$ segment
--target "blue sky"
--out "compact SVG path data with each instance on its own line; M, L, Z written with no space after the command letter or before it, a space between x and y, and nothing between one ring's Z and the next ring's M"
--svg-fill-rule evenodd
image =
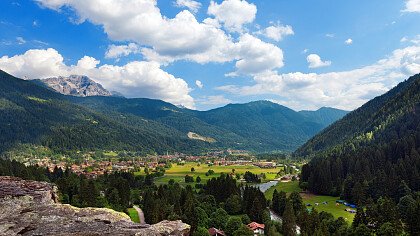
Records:
M350 110L356 108L372 98L385 92L411 75L420 72L420 0L326 1L266 0L262 1L240 0L195 1L189 0L143 0L111 1L55 0L2 0L0 4L0 68L16 76L31 79L73 74L85 74L110 90L122 92L126 97L144 97L155 98L197 109L204 110L232 103L241 103L257 100L268 100L288 106L296 110L317 108L327 106Z

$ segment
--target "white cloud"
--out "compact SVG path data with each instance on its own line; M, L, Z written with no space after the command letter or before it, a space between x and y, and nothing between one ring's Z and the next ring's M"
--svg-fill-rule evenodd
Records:
M54 49L50 48L45 50L32 49L27 51L23 54L10 57L4 56L0 58L0 69L1 69L18 77L32 79L59 76L59 75L66 76L72 74L77 74L86 75L103 85L109 89L118 91L129 97L144 97L161 99L176 104L183 105L190 108L194 107L194 99L189 95L190 89L185 81L170 74L162 70L159 64L154 62L136 61L131 62L122 66L106 65L97 66L100 62L92 57L86 56L80 59L76 65L66 65L62 56Z
M255 5L244 0L224 0L220 5L212 0L210 3L208 10L208 14L214 16L216 20L217 20L221 23L223 23L224 27L230 31L242 32L244 24L250 23L254 21L257 12L257 8Z
M325 73L321 74L311 73L308 74L299 72L284 74L279 74L274 71L264 73L254 76L255 84L250 86L242 86L228 85L217 88L220 90L232 93L238 96L259 95L272 95L278 97L274 99L297 110L304 109L315 109L324 106L331 106L343 109L350 110L354 109L376 96L382 94L413 74L420 73L420 42L418 44L395 50L388 56L371 65L357 69L346 71Z
M100 0L35 0L42 6L55 10L72 9L78 16L78 22L83 22L87 20L96 25L101 25L111 40L118 41L127 41L134 42L138 45L145 45L140 50L146 60L167 64L179 60L186 60L204 64L204 63L215 62L221 63L235 61L237 73L257 73L275 68L283 67L283 54L281 49L272 44L264 42L257 38L248 34L243 34L237 39L233 38L218 26L222 25L232 30L241 28L246 23L253 22L257 10L255 5L242 0L227 0L219 4L213 2L209 8L209 12L214 15L214 19L208 18L199 23L192 13L186 10L180 12L173 18L169 18L162 15L155 0L110 0L106 1ZM256 51L250 52L243 49L248 48ZM245 68L245 65L251 65L250 69ZM248 45L253 42L257 45Z
M136 53L140 53L141 51L140 47L136 44L135 43L131 43L127 45L114 45L114 44L109 46L108 49L105 54L105 58L119 58L123 56L128 56L128 55L133 53L136 54Z
M327 33L325 36L329 38L334 38L335 36L335 34L331 33Z
M420 13L420 0L406 0L405 7L406 8L402 11L405 12L413 12Z
M200 80L196 80L195 83L198 88L202 89L203 88L203 84Z
M307 61L309 64L308 68L317 68L322 67L329 66L331 65L331 61L322 61L322 60L319 55L315 54L311 54L307 56Z
M201 6L201 3L197 2L198 1L188 0L176 0L174 3L175 6L178 7L182 8L183 7L188 8L191 12L196 13L197 13Z
M240 37L239 42L234 45L231 53L236 54L237 61L235 65L237 69L234 73L227 74L231 76L236 76L240 74L248 74L252 75L257 74L277 68L283 67L284 64L283 59L283 51L279 48L272 44L267 43L249 34L245 34Z
M354 41L350 38L347 39L347 41L346 39L344 43L348 45L351 45L353 42Z
M282 40L285 36L292 35L295 33L290 25L282 26L284 25L276 25L274 26L270 26L261 31L260 31L256 33L261 34L273 40L278 42Z
M22 37L16 37L16 40L19 45L25 44L26 42L26 40Z

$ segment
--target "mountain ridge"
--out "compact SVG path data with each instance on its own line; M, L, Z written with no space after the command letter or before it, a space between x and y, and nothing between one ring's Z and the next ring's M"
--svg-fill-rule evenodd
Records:
M281 105L266 101L259 101L242 104L232 104L219 108L206 111L199 111L182 108L160 100L143 98L130 98L103 96L90 96L84 97L63 95L46 88L38 84L16 78L3 72L1 81L4 85L0 90L0 98L3 98L3 109L8 109L5 116L0 116L5 123L16 123L15 127L4 127L3 132L13 137L8 144L13 146L13 142L23 143L32 142L62 149L89 149L105 148L110 149L115 148L142 149L146 152L163 152L170 151L195 152L202 150L232 148L260 152L283 151L292 151L328 124L306 117L298 112ZM208 142L188 138L190 131L215 142ZM21 108L20 112L11 112L11 105L15 109ZM30 130L29 134L25 134L25 129ZM41 134L35 136L35 131ZM92 132L85 135L87 131Z

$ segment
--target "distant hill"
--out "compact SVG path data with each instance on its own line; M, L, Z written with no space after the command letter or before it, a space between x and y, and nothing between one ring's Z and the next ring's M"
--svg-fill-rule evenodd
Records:
M420 74L411 77L383 95L373 99L316 135L294 153L298 157L304 156L312 158L310 162L302 168L301 185L307 187L312 193L341 196L348 201L362 205L367 204L369 198L374 200L386 196L391 198L397 203L405 196L420 190Z
M233 104L207 111L197 111L184 108L159 100L140 98L129 99L122 97L100 96L87 96L92 94L85 89L84 96L65 96L55 92L38 81L24 81L1 71L0 84L0 107L3 111L0 115L0 121L5 125L1 127L0 150L4 150L22 143L31 143L47 146L60 151L108 149L117 150L138 150L149 153L154 152L164 153L167 151L200 152L212 149L223 149L228 148L248 150L258 152L283 151L292 151L346 112L332 110L330 118L329 111L304 114L268 101L260 101L243 104ZM86 89L90 86L80 86ZM97 84L98 89L103 87Z
M112 96L113 94L104 88L101 84L97 83L86 76L73 75L66 77L61 76L42 79L37 81L44 84L55 91L65 95L79 96L83 97L90 96ZM117 95L120 96L120 94Z
M150 119L174 128L186 134L190 132L203 136L217 140L214 144L220 147L227 147L250 150L261 152L276 151L293 151L301 144L328 125L326 121L318 117L308 117L281 105L267 101L260 101L243 104L232 104L219 108L207 111L198 111L181 108L159 100L143 99L133 99L102 97L91 97L87 98L72 98L72 101L95 110L103 112L108 111L112 111L125 114L130 114Z
M331 124L345 116L348 112L348 111L341 110L339 109L327 107L323 107L315 111L309 111L307 110L299 111L299 113L311 119L324 125L325 126L327 126Z

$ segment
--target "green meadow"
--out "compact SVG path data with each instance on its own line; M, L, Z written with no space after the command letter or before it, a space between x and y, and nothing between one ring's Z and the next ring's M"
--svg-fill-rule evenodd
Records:
M301 192L299 185L299 181L293 181L289 182L280 182L276 185L267 190L265 193L266 198L271 200L275 188L278 191L284 191L288 195L292 192L296 191L301 193L300 194L302 198L305 205L309 203L312 206L307 206L307 208L315 208L319 212L324 211L330 213L336 218L343 217L349 224L353 221L355 214L344 211L347 207L341 204L337 206L335 201L340 199L337 197L327 196L321 195L317 195L305 193ZM315 203L320 203L317 207ZM327 204L323 204L323 202L327 202Z
M183 165L173 164L170 169L166 169L164 177L159 177L155 179L155 184L166 184L171 179L181 184L185 184L185 175L189 175L194 177L194 181L199 175L201 179L201 183L205 183L211 178L220 176L221 173L226 173L226 174L234 172L243 175L247 170L255 174L260 174L264 173L266 177L263 182L274 180L281 168L261 168L256 166L250 165L243 165L221 166L217 165L209 166L206 164L200 164L192 162L188 162ZM214 170L214 174L207 176L206 177L206 173L210 170ZM136 174L145 174L142 170L141 172L136 172ZM195 168L192 173L191 168Z

